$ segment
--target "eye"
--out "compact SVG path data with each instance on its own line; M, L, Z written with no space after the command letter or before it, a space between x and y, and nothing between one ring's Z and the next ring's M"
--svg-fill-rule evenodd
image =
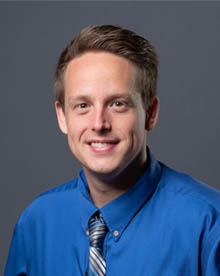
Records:
M88 113L90 109L90 104L89 104L85 102L81 102L83 103L79 103L75 105L75 112L76 110L77 114L81 114L80 115Z
M88 106L88 104L84 103L80 103L79 105L78 103L78 108L83 109L87 108Z
M124 105L125 104L119 101L115 101L117 102L112 103L112 106L119 107Z
M123 112L127 110L128 108L128 106L126 102L122 101L116 101L112 102L110 106L113 110L113 111L118 112Z

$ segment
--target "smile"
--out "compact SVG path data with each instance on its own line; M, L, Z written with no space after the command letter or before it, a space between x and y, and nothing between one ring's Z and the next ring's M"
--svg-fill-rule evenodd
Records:
M108 146L110 144L108 143L102 143L98 142L94 142L90 144L92 145L91 146L95 147L99 147L99 148Z
M90 149L94 152L103 152L101 153L107 152L105 153L112 151L118 143L118 141L92 141L89 143Z

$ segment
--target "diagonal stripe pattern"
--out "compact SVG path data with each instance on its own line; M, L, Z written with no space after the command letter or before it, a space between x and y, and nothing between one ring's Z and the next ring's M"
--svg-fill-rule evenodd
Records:
M98 213L90 219L89 224L89 238L90 242L89 257L89 264L85 276L105 276L106 272L106 264L102 251L104 239L108 229L105 223L101 214L99 213Z

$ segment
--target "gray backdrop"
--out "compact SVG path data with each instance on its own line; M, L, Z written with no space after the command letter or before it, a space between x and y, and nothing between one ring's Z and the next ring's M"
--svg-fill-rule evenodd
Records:
M220 3L214 2L94 2L0 2L0 60L1 114L0 118L1 128L1 150L0 159L1 165L0 218L1 224L0 231L0 276L2 274L14 225L22 211L38 194L45 190L69 180L77 174L79 166L69 151L65 136L60 133L55 116L53 96L53 75L56 62L61 51L80 29L90 24L118 24L133 29L150 40L156 46L160 59L159 84L159 93L161 104L159 123L150 135L149 142L152 150L157 158L176 169L184 171L216 188L220 189L219 149L220 127L219 123L220 115L219 107L220 101L219 67L220 33Z

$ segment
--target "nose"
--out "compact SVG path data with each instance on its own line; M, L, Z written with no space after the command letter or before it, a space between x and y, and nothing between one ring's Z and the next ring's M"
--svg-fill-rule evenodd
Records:
M92 119L92 130L97 132L101 132L108 131L111 129L111 124L110 119L107 113L107 112L108 111L103 108L99 108L95 110L94 111L94 115Z

